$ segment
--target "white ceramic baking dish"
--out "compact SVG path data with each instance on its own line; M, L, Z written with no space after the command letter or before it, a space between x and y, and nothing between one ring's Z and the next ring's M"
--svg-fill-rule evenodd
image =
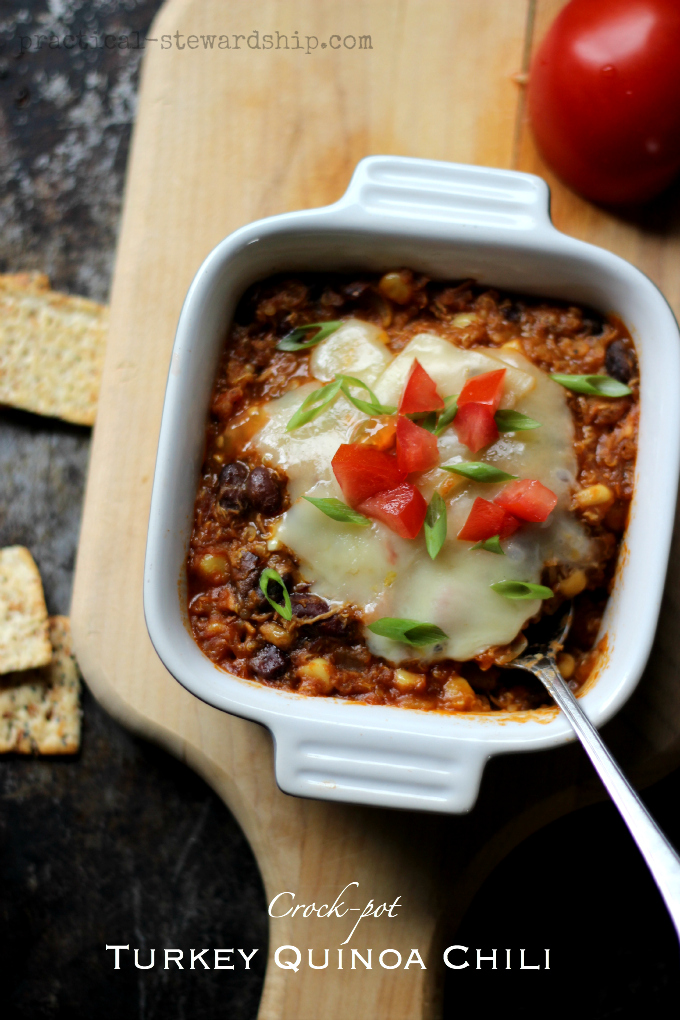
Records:
M357 704L338 699L298 696L238 678L214 666L195 645L188 628L184 592L184 568L203 449L207 410L217 363L237 300L249 284L274 272L310 270L381 271L404 264L440 280L468 277L506 289L567 299L620 315L634 337L641 365L642 405L635 497L614 590L602 625L608 644L603 664L581 701L592 721L600 726L618 710L636 686L650 651L661 600L673 523L680 452L680 351L676 321L660 292L640 271L618 257L557 232L549 219L549 192L544 180L523 173L397 157L371 157L359 163L345 196L333 206L272 217L241 228L218 245L201 266L189 290L178 325L167 386L153 490L146 557L144 605L150 638L166 667L181 684L199 698L220 709L265 724L275 737L277 782L286 793L309 797L442 812L467 812L475 802L485 762L494 754L552 748L574 738L567 722L559 715L545 722L524 714L457 715Z

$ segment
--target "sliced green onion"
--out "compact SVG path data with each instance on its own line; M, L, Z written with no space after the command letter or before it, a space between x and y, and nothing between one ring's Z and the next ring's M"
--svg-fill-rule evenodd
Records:
M435 644L449 638L438 626L413 620L386 617L378 620L368 626L369 630L378 635L397 641L417 647Z
M626 396L631 394L631 389L621 382L607 375L576 375L555 373L550 376L553 380L569 390L579 393L590 395L614 398Z
M442 465L442 468L447 471L459 474L474 481L483 482L498 482L511 480L517 478L517 476L510 474L488 464L481 462L465 462L455 465Z
M354 524L363 527L370 526L371 522L370 519L336 498L316 498L305 496L303 498L319 509L330 518L339 522Z
M435 433L438 437L453 420L457 413L458 408L457 403L457 395L451 395L444 398L445 409L439 415L437 421L437 425Z
M447 534L447 523L446 504L439 492L435 491L427 510L424 525L425 544L429 555L434 560L440 551L445 541Z
M494 416L496 424L500 432L508 432L530 430L541 427L541 423L520 412L513 410L498 410Z
M419 426L425 429L430 433L437 434L437 425L438 421L436 412L428 412L426 413L420 413L410 414L405 416Z
M344 375L339 375L337 379L341 385L342 392L351 403L360 410L370 416L379 415L391 415L396 413L397 408L392 406L382 405L374 393L367 384L358 378ZM358 398L352 395L350 386L357 386L365 390L370 395L370 402Z
M537 584L518 581L504 580L491 585L492 590L507 598L516 600L527 599L548 599L553 597L553 591L548 587Z
M411 420L428 431L437 436L441 435L454 418L457 412L457 396L453 395L444 398L445 408L438 412L417 413L405 415Z
M505 555L500 543L500 535L496 535L488 539L480 542L479 542L471 547L471 550L482 549L496 554Z
M314 391L306 398L286 425L286 432L295 430L315 418L335 397L341 389L342 382L338 379Z
M333 333L344 323L340 320L336 320L319 323L315 323L299 326L294 329L277 343L277 350L292 352L308 349L316 345ZM311 339L304 340L308 333L313 330L319 330Z
M259 584L261 590L268 602L276 612L289 622L292 618L292 607L290 597L284 582L280 575L275 569L267 568L261 573ZM283 594L284 604L282 605L273 600L268 593L268 586L271 581L278 583L281 587Z

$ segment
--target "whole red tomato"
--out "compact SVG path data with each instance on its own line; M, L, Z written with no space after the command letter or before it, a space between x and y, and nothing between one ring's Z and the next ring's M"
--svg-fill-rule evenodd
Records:
M680 169L680 0L571 0L556 18L531 63L528 90L528 111L536 141L547 162L566 183L593 201L620 204L644 201L664 189Z

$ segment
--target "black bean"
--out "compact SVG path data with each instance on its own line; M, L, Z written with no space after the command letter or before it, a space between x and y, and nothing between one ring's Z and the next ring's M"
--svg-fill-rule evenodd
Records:
M294 617L311 619L328 612L330 607L326 600L313 594L305 593L293 593L290 598Z
M606 327L607 323L603 316L594 311L590 311L582 318L582 324L584 329L589 335L594 337L602 335Z
M321 297L321 304L326 307L337 308L341 307L345 302L344 298L336 291L328 286L324 291Z
M514 303L507 307L502 309L503 315L506 321L515 323L521 321L522 317L522 308L518 304Z
M345 644L339 647L332 655L333 663L337 666L352 670L361 671L370 664L371 654L366 645L358 645L348 646Z
M290 593L293 589L295 583L295 579L293 573L289 570L283 570L279 569L280 576L281 576L286 588Z
M281 604L284 602L284 596L281 585L277 579L271 578L266 583L267 594L272 600Z
M614 340L607 348L605 358L605 367L608 374L623 383L627 383L633 375L635 370L634 359L632 353L621 340Z
M329 636L338 637L343 636L346 632L349 626L349 621L344 617L338 614L336 614L316 623L316 628L319 633Z
M287 669L289 660L287 656L279 649L275 645L267 643L254 655L250 661L251 668L256 675L267 680L273 680L279 678Z
M282 504L282 492L277 476L271 469L259 465L251 471L246 484L246 494L253 508L266 516L273 516L280 512Z
M248 550L242 550L238 562L232 566L232 577L236 584L239 594L243 597L247 596L250 592L258 586L259 582L260 570L259 559L255 554Z
M249 470L247 466L239 461L225 465L221 472L218 481L218 500L220 505L224 510L242 513L247 509L248 503L246 488L249 476Z

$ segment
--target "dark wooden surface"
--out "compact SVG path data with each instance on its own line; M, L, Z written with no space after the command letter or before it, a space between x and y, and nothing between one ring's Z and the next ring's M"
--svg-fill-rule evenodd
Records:
M267 940L264 894L251 851L224 804L190 770L121 729L86 695L83 751L75 761L0 759L0 973L6 1017L136 1017L254 1018L262 980L262 967L235 979L219 973L113 970L106 942L150 947L256 945L264 962ZM135 97L139 50L43 49L18 56L21 36L95 31L129 37L146 29L158 5L157 0L69 0L59 5L29 0L3 4L0 58L0 270L35 269L48 272L57 287L105 300L108 290ZM563 1010L573 1009L594 980L596 997L577 1006L583 1018L639 1017L643 1009L658 1018L668 1016L680 989L677 948L658 897L613 808L598 804L555 822L513 851L488 880L463 920L455 941L488 951L494 946L552 947L554 969L543 975L469 970L448 976L446 1016L458 1015L464 1003L482 1012L506 1008L510 993L519 1016L544 1016L545 995L559 995ZM26 543L40 564L50 611L67 613L90 431L4 409L0 414L0 544ZM660 823L677 839L680 779L676 772L647 792ZM550 870L557 863L567 876L564 890L556 889ZM501 774L502 758L490 766Z
M121 729L85 691L83 748L74 761L0 757L0 979L5 1020L66 1017L134 1018L217 1017L250 1020L256 1015L268 942L264 896L255 860L240 830L221 800L187 767ZM21 35L98 31L123 36L148 26L160 2L65 2L61 19L53 18L45 1L2 4L0 43L0 271L35 270L49 273L55 287L107 301L138 77L140 51L42 49L19 56ZM0 408L0 545L28 545L40 566L50 612L68 613L91 430ZM258 945L260 964L225 981L226 974L178 973L174 981L160 966L144 974L129 967L114 975L107 942L152 947Z

